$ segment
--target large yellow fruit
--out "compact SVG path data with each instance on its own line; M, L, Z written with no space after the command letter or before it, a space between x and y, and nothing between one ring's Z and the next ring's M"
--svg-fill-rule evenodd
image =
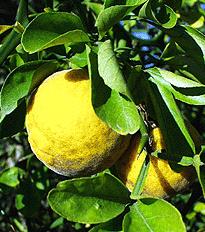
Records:
M166 160L160 159L153 156L149 155L150 161L150 165L148 170L148 174L146 178L145 183L142 194L150 196L155 197L165 198L174 194L186 188L195 177L194 169L190 167L183 168L185 169L179 173L172 170L169 164ZM147 154L144 150L139 157L138 145L139 147L140 137L138 133L131 141L131 145L127 151L123 155L119 160L116 165L119 176L131 192L133 189L135 184L141 168ZM159 128L155 128L152 132L153 142L153 146L156 150L160 150L165 148L162 136Z
M124 136L120 135L111 129L96 116L91 103L91 90L90 81L86 72L80 69L74 69L57 72L46 79L39 87L30 100L26 118L26 126L28 133L28 139L33 151L42 162L51 169L60 174L72 177L86 176L103 170L110 167L121 155L127 148L129 144L129 136Z

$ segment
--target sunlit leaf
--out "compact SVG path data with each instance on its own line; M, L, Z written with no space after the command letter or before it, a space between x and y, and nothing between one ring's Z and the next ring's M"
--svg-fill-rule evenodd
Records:
M123 231L126 232L142 231L145 232L162 232L166 231L179 232L185 232L186 229L181 216L178 210L173 206L169 203L161 199L147 198L143 198L145 199L141 199L136 203L130 207L130 212L126 214L123 223Z
M27 95L37 86L41 83L41 81L47 77L57 69L58 65L56 61L35 61L33 62L29 62L18 67L11 72L6 79L2 88L1 93L1 108L2 118L6 115L10 114Z
M97 19L96 24L97 27L101 38L102 38L109 29L115 24L121 20L132 11L136 8L148 0L126 0L128 1L123 1L121 5L119 2L120 1L105 1L105 9L101 11ZM123 4L124 2L124 6Z
M173 9L167 5L163 3L161 3L157 1L150 0L146 2L140 10L139 15L140 17L149 19L154 21L158 24L165 28L171 28L175 26L177 22L177 16Z
M97 176L80 178L76 179L67 180L59 183L56 188L50 191L48 197L48 201L52 209L66 219L71 221L83 223L91 223L93 224L98 223L105 222L115 217L123 212L125 208L129 201L129 192L123 184L113 176L107 173L104 173Z
M92 83L92 103L96 114L114 130L121 134L125 135L129 133L132 134L139 130L140 124L140 119L137 107L132 100L113 89L113 90L105 84L98 71L98 61L97 54L92 51L88 47L88 59L89 75L91 79ZM121 79L119 80L124 87L125 82ZM116 83L115 82L113 88L121 86ZM120 74L120 78L122 77Z
M65 44L73 44L83 42L88 42L90 37L84 32L84 28L82 23L79 17L75 15L70 13L56 12L50 13L43 13L39 15L30 22L26 28L22 36L22 44L24 48L27 52L32 53L54 46Z

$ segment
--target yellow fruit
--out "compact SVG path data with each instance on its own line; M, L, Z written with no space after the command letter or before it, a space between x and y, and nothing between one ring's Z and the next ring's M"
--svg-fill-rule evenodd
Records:
M195 176L194 170L190 167L186 167L183 171L179 173L172 170L166 160L160 159L153 156L149 155L150 159L150 165L148 170L148 174L146 178L145 183L142 194L147 196L165 198L174 194L182 190L188 186ZM132 191L136 182L138 176L142 165L144 161L147 154L144 150L139 157L138 149L140 138L139 133L133 138L131 142L131 146L119 160L116 165L116 168L121 179L123 181L130 191ZM165 148L164 142L159 128L155 128L152 132L154 150L161 150Z
M26 126L28 133L28 139L33 151L42 162L51 169L60 174L72 177L86 176L103 170L110 167L116 161L129 145L129 136L124 136L120 135L111 129L96 116L91 103L91 90L90 81L86 72L80 69L75 69L57 72L46 79L39 87L30 100L26 118Z

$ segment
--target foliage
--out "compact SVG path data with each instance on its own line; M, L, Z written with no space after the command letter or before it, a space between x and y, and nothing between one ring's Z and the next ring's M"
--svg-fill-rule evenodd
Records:
M0 231L88 231L92 232L103 231L137 231L154 231L158 232L167 230L175 232L192 231L204 231L205 214L204 209L205 176L204 163L204 146L199 146L194 140L188 129L186 121L190 121L205 139L204 107L205 103L205 53L204 0L103 0L70 0L56 0L32 1L23 0L1 2L4 16L0 18L0 83L1 87L0 104L0 208ZM166 159L172 162L174 167L192 165L196 170L198 178L185 193L169 199L143 198L139 196L134 201L126 188L117 177L114 168L92 176L75 179L68 179L50 171L37 160L30 150L24 125L27 102L31 94L46 77L56 71L71 68L84 68L88 70L92 85L92 104L97 115L114 130L123 135L139 132L142 136L141 147L151 151L148 135L154 126L160 126L166 145ZM135 186L141 186L144 182L142 173ZM8 11L11 5L12 14Z

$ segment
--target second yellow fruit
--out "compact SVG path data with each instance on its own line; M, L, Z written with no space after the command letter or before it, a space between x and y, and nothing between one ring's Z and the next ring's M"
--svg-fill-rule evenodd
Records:
M187 187L194 178L195 176L193 169L190 167L186 167L183 171L179 173L172 170L168 162L168 161L154 157L149 155L150 160L150 164L144 186L142 194L147 196L165 198L169 196L173 195ZM136 182L147 153L144 151L139 155L138 147L140 140L140 136L137 134L133 139L129 148L126 152L120 159L117 163L116 166L119 176L128 188L131 192L132 191ZM153 144L156 150L160 150L165 148L162 136L159 128L155 128L152 132Z

